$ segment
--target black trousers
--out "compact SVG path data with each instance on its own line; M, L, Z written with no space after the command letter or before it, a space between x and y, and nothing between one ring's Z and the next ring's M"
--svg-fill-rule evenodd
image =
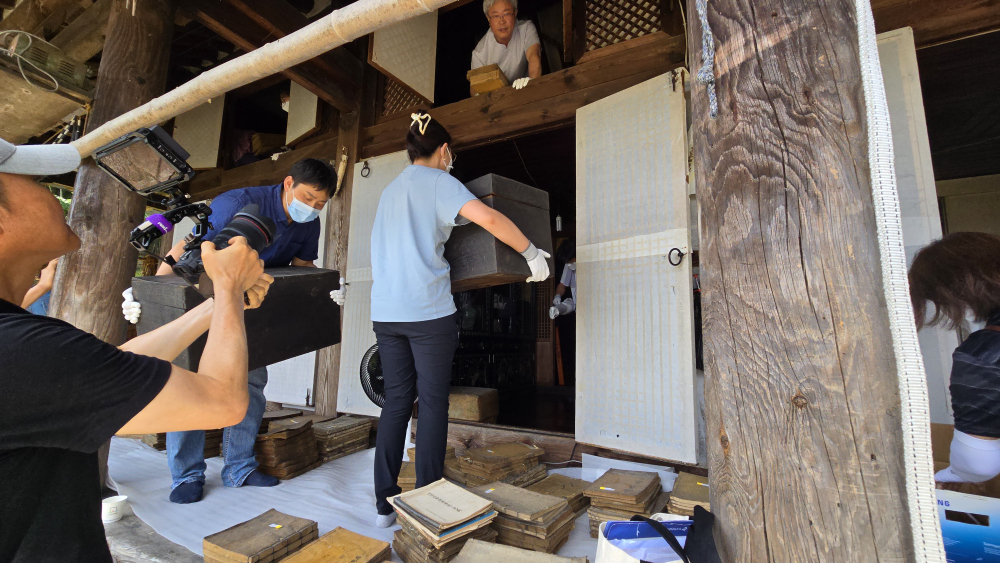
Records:
M420 453L416 465L416 487L422 487L442 478L446 448L450 385L453 359L459 343L459 330L455 314L434 320L419 322L373 322L385 381L386 403L382 410L377 433L374 473L374 481L378 514L385 515L392 513L393 509L386 499L399 494L401 490L397 483L403 457L406 431L415 398L419 396L419 423L417 431L416 446Z

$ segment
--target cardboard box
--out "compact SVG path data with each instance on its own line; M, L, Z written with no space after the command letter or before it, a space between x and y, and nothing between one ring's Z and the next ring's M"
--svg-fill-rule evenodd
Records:
M445 247L444 257L451 266L452 291L457 292L525 281L531 274L524 257L476 224L455 227ZM507 216L537 248L553 254L549 210L549 193L494 174L490 174L467 183L466 187L484 203ZM554 271L554 263L552 257L548 260L550 271Z
M340 309L329 296L329 292L339 288L339 271L316 268L289 267L267 269L274 279L267 296L259 308L245 312L245 318L250 369L256 369L332 345L340 342ZM138 334L144 334L175 320L204 301L203 297L180 277L170 275L134 278L132 283L134 299L143 307L137 327ZM207 333L197 340L175 360L173 364L196 372L207 338Z
M996 499L944 490L937 490L938 508L947 561L951 563L967 562L992 563L1000 563L1000 499Z

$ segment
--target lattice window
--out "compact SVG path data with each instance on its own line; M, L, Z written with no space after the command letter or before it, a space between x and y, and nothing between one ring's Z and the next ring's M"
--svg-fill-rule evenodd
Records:
M586 0L586 50L590 51L642 36L661 29L660 4L655 0Z
M552 330L553 322L549 317L549 311L554 295L553 279L532 285L536 292L535 300L537 307L536 313L537 327L537 332L536 336L538 341L549 341L552 337Z
M422 98L421 98L390 78L386 77L384 89L383 101L380 115L384 117L389 115L415 107L424 103Z

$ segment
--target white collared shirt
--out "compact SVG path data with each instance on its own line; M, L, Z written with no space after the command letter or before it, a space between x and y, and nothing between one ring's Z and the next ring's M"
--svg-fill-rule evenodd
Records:
M497 64L511 83L528 75L528 65L526 54L529 48L540 43L536 28L530 20L519 20L506 47L497 42L492 30L487 31L472 53L471 69L475 69L492 64Z

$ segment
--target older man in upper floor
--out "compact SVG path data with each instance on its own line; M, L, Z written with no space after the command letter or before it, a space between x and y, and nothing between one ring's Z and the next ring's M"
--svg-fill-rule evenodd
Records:
M492 64L497 64L515 89L521 89L533 78L538 78L542 74L540 41L534 24L528 20L517 20L517 0L484 0L483 5L484 12L489 21L490 29L480 41L472 53L471 68L475 69ZM475 90L470 88L472 95L476 95Z

